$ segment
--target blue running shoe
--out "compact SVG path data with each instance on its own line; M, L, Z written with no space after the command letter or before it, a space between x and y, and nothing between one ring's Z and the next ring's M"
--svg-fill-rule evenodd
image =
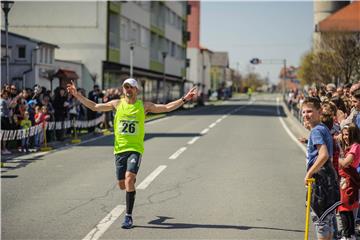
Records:
M124 222L122 224L122 228L125 229L131 229L133 226L133 221L132 216L125 216Z

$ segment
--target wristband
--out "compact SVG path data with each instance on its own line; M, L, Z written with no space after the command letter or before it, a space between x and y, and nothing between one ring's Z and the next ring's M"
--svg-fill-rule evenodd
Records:
M183 96L181 99L185 104L187 102L185 98Z

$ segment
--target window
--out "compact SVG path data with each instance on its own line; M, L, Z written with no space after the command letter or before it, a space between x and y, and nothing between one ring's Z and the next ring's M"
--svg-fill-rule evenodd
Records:
M17 58L20 59L25 59L26 57L26 46L22 45L21 46L17 46L18 52Z
M149 48L150 44L150 31L147 29L143 27L141 27L141 46L147 48Z
M173 42L171 42L171 49L170 54L173 58L174 57L176 56L176 44Z
M41 55L40 62L42 63L46 63L46 50L43 46L40 51L41 51Z
M129 25L130 23L128 19L123 17L121 18L120 35L121 39L125 40L126 41L130 40L129 39Z
M53 64L54 56L54 49L49 49L49 63L52 64Z
M131 22L131 35L130 40L135 42L137 44L135 45L140 45L140 37L141 39L140 34L141 34L140 31L140 25L134 22Z
M112 13L110 13L109 24L109 46L112 48L120 48L119 31L119 18L118 14Z
M151 33L151 42L150 46L151 50L150 53L151 59L156 60L160 59L158 57L158 38L156 34Z

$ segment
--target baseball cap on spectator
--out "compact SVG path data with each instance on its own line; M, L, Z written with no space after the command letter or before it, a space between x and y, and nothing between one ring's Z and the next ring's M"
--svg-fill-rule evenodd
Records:
M28 101L28 105L36 105L37 103L36 99L35 99Z
M335 92L336 91L336 87L335 84L331 83L330 83L326 85L326 91L331 92Z
M129 78L125 80L122 85L123 86L126 84L128 84L133 87L137 87L135 88L139 89L138 84L136 80L132 78Z

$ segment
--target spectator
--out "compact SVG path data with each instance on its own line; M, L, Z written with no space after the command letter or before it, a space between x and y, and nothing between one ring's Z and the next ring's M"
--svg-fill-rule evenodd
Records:
M35 146L39 149L43 143L44 141L44 133L46 125L46 122L50 119L50 115L48 113L47 108L46 106L40 107L41 106L36 106L35 109L35 122L36 126L39 126L38 133L35 138Z
M29 130L32 125L32 123L29 119L29 112L25 110L24 117L20 122L21 129L25 130L25 136L22 140L21 149L21 151L25 153L29 151L29 138L30 140L29 134Z
M102 102L100 89L98 85L94 85L93 88L93 90L89 92L88 97L88 99L96 103L98 103ZM87 112L88 120L92 120L96 118L97 114L98 113L91 110L89 108ZM89 130L89 132L94 132L95 127L90 127Z
M335 209L340 203L340 197L336 173L332 164L331 159L333 147L332 137L328 128L320 122L321 110L320 101L316 98L306 98L303 103L302 111L304 120L304 125L310 126L311 130L307 146L307 172L304 179L305 184L307 184L307 180L311 178L315 179L311 201L311 216L316 229L317 238L331 240L332 239L333 229L333 220L335 216Z
M4 89L2 89L1 92L0 104L1 126L1 130L10 130L10 122L9 117L10 111L8 105L9 96L9 92ZM1 154L7 155L5 154L11 154L11 153L7 148L7 142L2 140L1 149Z
M55 121L58 122L64 122L67 115L67 108L65 105L67 98L65 94L66 93L64 88L61 88L59 87L55 89L54 100L54 111ZM62 127L60 128L62 129L57 129L56 132L56 139L59 141L63 141L64 139L64 131Z
M349 148L345 148L344 152L339 160L340 169L339 170L340 180L341 206L339 206L338 210L340 213L343 229L343 237L347 239L355 239L355 225L354 212L359 206L359 192L360 178L358 172L356 170L360 163L360 136L359 129L353 123L344 127L342 136L343 138L344 146L349 146Z

